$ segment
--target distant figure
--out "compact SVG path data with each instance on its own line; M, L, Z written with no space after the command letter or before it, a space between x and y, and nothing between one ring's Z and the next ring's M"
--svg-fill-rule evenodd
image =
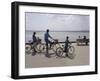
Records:
M81 37L79 35L78 38L76 41L77 41L77 45L80 45L81 39Z
M35 47L36 47L38 43L37 44L36 32L33 32L32 38L33 40L33 49L35 53L36 51Z
M69 41L69 37L67 35L66 39L65 44L64 52L68 53L68 45L70 42Z
M33 32L32 38L33 40L33 44L37 42L36 33L37 32Z
M83 40L86 40L86 36L85 37L84 35Z
M81 39L80 35L79 37L78 35L78 39Z
M88 41L85 35L83 38L83 42L84 41L86 45L88 45Z
M49 43L51 48L52 43L49 39L49 38L54 39L50 36L49 31L49 29L47 29L44 35L44 39L46 43L46 54L47 52L46 56L49 57L51 56L48 54L48 45Z

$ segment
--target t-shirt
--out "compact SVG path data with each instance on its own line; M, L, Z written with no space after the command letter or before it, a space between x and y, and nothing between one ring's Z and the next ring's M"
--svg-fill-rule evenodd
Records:
M48 40L49 36L51 39L51 37L47 31L44 36L44 39L47 40Z
M33 42L34 44L37 40L35 35L33 35L32 39L33 37Z
M65 42L65 46L68 46L69 42L69 40L66 40Z

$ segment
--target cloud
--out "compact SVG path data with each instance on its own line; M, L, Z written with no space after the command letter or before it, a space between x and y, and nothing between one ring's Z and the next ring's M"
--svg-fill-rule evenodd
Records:
M63 14L53 14L39 13L28 13L27 11L26 16L26 30L36 31L34 30L39 31L45 31L46 29L50 29L52 31L89 31L89 16L87 15L78 15L72 14L74 15L70 14L65 14L67 15Z

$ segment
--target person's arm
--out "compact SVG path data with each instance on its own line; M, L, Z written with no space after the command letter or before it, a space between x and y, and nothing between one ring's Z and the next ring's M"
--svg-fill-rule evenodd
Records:
M50 35L48 32L48 37L52 39L53 39Z

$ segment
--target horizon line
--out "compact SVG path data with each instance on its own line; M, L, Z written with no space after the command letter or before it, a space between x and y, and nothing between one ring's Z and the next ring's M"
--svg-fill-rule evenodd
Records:
M74 30L70 31L52 31L52 30L49 32L89 32L88 30L84 30L82 31L83 30L77 31L72 31ZM27 31L32 31L30 32L34 31L41 32L46 32L43 30L24 30Z

